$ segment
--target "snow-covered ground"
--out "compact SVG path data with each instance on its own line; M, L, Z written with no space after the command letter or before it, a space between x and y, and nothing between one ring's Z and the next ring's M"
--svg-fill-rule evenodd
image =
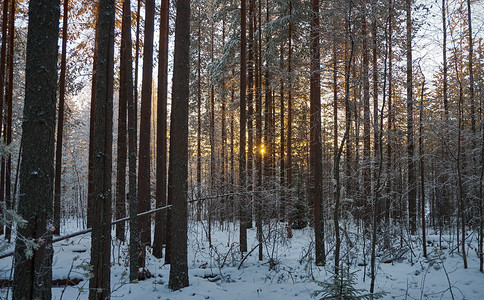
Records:
M238 251L238 228L231 225L223 230L218 226L213 226L212 241L212 249L207 243L206 227L199 223L191 223L189 230L189 274L190 286L179 291L172 292L167 286L169 275L169 266L163 264L163 259L157 259L148 254L146 267L154 277L132 284L128 282L128 256L126 246L113 241L112 253L113 261L111 280L112 299L134 299L138 300L161 299L318 299L314 292L323 289L317 282L329 281L333 267L331 250L328 255L328 263L326 267L315 267L312 258L312 230L308 228L301 230L293 230L294 237L287 239L286 229L277 222L265 228L264 260L259 262L257 249L241 264L242 259ZM384 299L484 299L484 274L479 272L479 262L475 249L475 240L468 252L469 269L463 269L462 257L456 252L449 254L449 249L437 252L438 236L429 236L429 240L434 243L429 245L429 259L424 259L416 242L413 249L405 252L402 258L389 263L383 263L383 259L377 259L377 274L375 290L386 292ZM90 234L84 235L56 243L53 270L53 279L76 278L85 279L76 286L53 288L53 299L87 299L88 291L87 267L89 262ZM359 266L355 264L350 269L356 276L355 288L369 290L370 282L369 267ZM11 275L11 258L5 258L0 261L0 279L8 279ZM256 245L255 227L248 231L249 242L248 246L250 252ZM8 289L4 288L0 290L0 299L6 299ZM363 262L363 257L353 257L354 261ZM69 231L77 231L73 225ZM370 241L366 241L367 248ZM412 250L415 255L411 257Z

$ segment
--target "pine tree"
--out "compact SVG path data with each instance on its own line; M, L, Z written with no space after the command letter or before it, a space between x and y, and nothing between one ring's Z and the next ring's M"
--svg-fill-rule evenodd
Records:
M114 34L115 0L100 0L97 33L98 38L97 55L94 126L93 165L93 191L91 195L92 211L91 262L93 276L90 280L89 288L89 300L109 298L110 292L111 239L112 185L112 139L113 105L114 55Z
M64 116L65 92L66 66L66 60L68 20L68 0L64 0L63 13L64 13L63 20L62 46L61 67L59 82L59 108L57 124L56 152L55 159L55 169L54 214L54 225L55 227L54 234L60 234L60 223L61 201L61 185L62 163L62 146L63 138Z
M167 170L166 166L167 150L167 92L168 62L168 47L169 25L169 0L162 0L160 24L160 46L159 57L158 80L158 93L157 116L157 144L156 177L156 206L161 207L167 205L166 192L166 180ZM156 213L155 222L155 231L153 245L153 255L158 258L162 258L162 252L163 244L166 240L167 233L165 224L166 220L166 211Z
M190 0L177 0L176 5L175 44L174 63L175 67L173 75L172 106L170 130L170 136L178 138L171 140L170 145L168 193L169 201L172 205L171 231L170 232L172 245L169 284L170 289L177 290L189 285L188 274L187 241L188 214L187 207L187 185L188 171L187 167L188 159L188 122L189 76L190 16Z
M15 250L15 265L13 293L13 299L51 299L52 271L52 225L50 224L53 213L52 209L54 168L54 146L57 78L57 44L59 27L60 7L60 0L31 0L29 4L29 19L27 41L27 47L24 116L22 127L23 131L21 146L23 150L20 176L19 215L25 220L25 224L19 224ZM30 238L34 240L35 246L31 243Z

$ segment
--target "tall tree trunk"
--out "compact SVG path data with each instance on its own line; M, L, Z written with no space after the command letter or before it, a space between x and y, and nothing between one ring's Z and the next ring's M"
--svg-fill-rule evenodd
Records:
M462 169L462 145L461 147L462 139L462 116L463 90L462 81L458 78L459 84L459 89L458 112L458 120L457 155L457 175L458 185L459 215L461 223L461 238L462 256L464 264L464 268L467 269L467 257L465 244L466 240L466 230L465 211L464 211L466 207L465 202L465 196ZM457 232L457 237L459 237L458 234ZM459 76L459 73L456 75ZM456 68L457 70L457 63Z
M178 137L170 141L169 175L168 190L169 203L172 203L171 234L172 247L169 283L170 289L175 290L188 286L188 272L187 249L187 225L188 217L187 206L188 142L188 121L189 99L189 71L190 66L189 62L190 28L190 0L177 0L176 5L175 44L174 55L174 65L178 67L174 69L173 78L172 103L170 137Z
M340 174L340 164L343 147L348 145L347 141L349 137L351 128L351 119L348 115L348 108L347 110L347 115L345 121L345 131L343 139L338 149L335 148L334 165L334 176L336 183L334 192L335 202L334 221L335 219L335 233L336 239L334 257L335 255L335 273L338 274L339 270L340 244L341 243L339 231L339 218L341 185ZM350 43L349 56L346 62L345 69L345 84L344 88L345 96L345 106L346 108L350 107L350 83L351 69L354 52L354 41L352 37L351 26L352 2L350 1L349 5L347 25L346 31L350 39Z
M442 93L444 110L444 126L449 126L449 114L448 91L448 75L447 52L447 10L448 6L446 0L442 0L442 17L443 37L442 48L443 62L442 60L443 68L443 89ZM444 216L450 216L450 210L446 207L450 205L450 197L449 190L445 184L448 180L448 176L447 172L450 168L449 164L444 162L444 171L439 182L441 186L441 195L442 199L439 200L440 205L439 214L439 224L443 225ZM447 151L445 149L445 145L449 139L448 133L444 130L442 145L443 151L442 149L441 154L444 159L447 155Z
M454 64L456 77L459 88L459 94L457 106L458 111L457 126L458 131L457 140L456 168L457 170L458 200L459 204L458 209L458 215L460 219L461 231L461 242L462 256L465 270L468 267L467 262L467 256L465 244L466 240L466 222L465 218L466 198L466 194L464 190L463 176L462 171L462 146L463 116L463 85L462 78L464 77L462 69L459 69L457 50L454 43ZM457 238L459 241L459 227L457 230Z
M377 94L377 81L378 77L375 75L377 66L377 53L376 46L377 40L376 36L377 32L376 23L376 18L373 21L373 50L374 94L374 107L375 111L374 128L375 132L374 137L375 139L374 144L376 148L375 151L375 169L374 176L375 180L374 193L373 192L374 198L372 226L371 256L370 269L371 276L370 289L370 293L373 294L376 277L376 258L377 230L381 217L381 206L380 202L381 182L383 167L383 147L382 143L383 135L383 112L385 108L386 94L387 59L388 61L389 48L385 48L383 79L383 86L382 90L383 94L382 101L382 106L380 114L378 113ZM385 40L387 39L387 24L390 27L391 19L391 7L388 19L388 23L385 25ZM384 238L384 247L387 247L387 238Z
M226 81L225 72L222 76L221 89L221 149L221 165L220 169L221 173L220 184L221 187L226 188L226 145L227 141L226 124ZM222 227L225 218L226 212L226 198L221 198L219 217L221 225ZM225 48L225 18L222 23L222 49Z
M469 91L471 115L471 123L472 139L474 142L476 131L476 123L475 110L474 87L474 83L473 60L473 47L472 24L471 1L467 0L467 8L468 28L469 58L468 57L469 63Z
M335 226L335 239L334 262L334 271L337 276L339 272L340 249L341 241L339 230L340 199L341 193L340 166L341 157L345 141L349 130L349 126L346 128L344 137L340 147L338 149L338 79L337 44L336 37L333 40L333 50L332 48L333 59L332 63L333 67L333 80L332 84L333 92L333 148L334 158L333 173L335 181L334 194L334 198L335 204L333 218ZM335 30L338 28L335 25Z
M448 89L448 81L447 52L447 16L446 9L447 7L446 0L442 0L442 15L443 37L442 47L443 61L443 99L445 118L445 120L447 123L449 114L448 95L447 91Z
M333 91L333 151L335 158L338 150L338 79L338 71L337 44L336 39L333 39L333 50L332 48L333 56L333 61L332 63L333 67L332 72L333 70L333 75L332 79L333 79L332 85Z
M416 233L417 218L416 207L416 178L414 160L414 141L413 118L413 101L412 60L412 31L411 6L412 0L406 0L406 54L407 66L406 70L407 76L407 81L406 85L407 93L407 122L406 126L407 132L406 131L407 139L407 160L408 200L409 222L411 235Z
M134 78L133 87L134 91L133 91L136 104L134 107L135 111L135 116L138 116L138 101L139 97L138 92L139 71L140 43L140 38L141 8L143 2L142 0L138 0L137 6L136 21L136 27L135 50L135 57ZM138 128L136 128L136 131L138 131Z
M230 115L230 191L232 194L234 190L235 178L235 167L234 163L235 159L234 146L234 126L235 128L234 121L234 115L232 112ZM233 86L232 85L231 92L231 103L234 103L235 97L235 91ZM230 213L231 212L230 216L232 221L235 222L235 214L236 216L235 210L230 209ZM230 196L229 199L230 203L230 207L234 207L233 198L233 196ZM232 77L234 77L234 70L232 70Z
M425 75L422 82L420 103L419 124L419 155L420 175L420 179L421 211L421 215L422 237L423 255L426 259L427 257L426 232L425 209L425 180L424 159L424 155L422 134L422 130L423 124L422 125L423 111L423 103L425 84Z
M198 8L198 16L199 20L198 25L197 51L197 175L197 198L199 199L197 202L197 221L201 221L202 208L201 193L202 186L201 181L202 172L201 161L201 132L202 134L201 125L201 108L202 100L201 77L201 5Z
M94 130L95 122L94 124L95 114L95 104L96 90L98 50L98 36L99 36L97 28L98 26L99 20L96 20L95 37L94 45L93 64L91 87L90 119L89 137L88 162L88 188L87 211L86 213L87 217L86 225L88 229L92 227L92 202L94 190L93 167L94 169Z
M166 191L167 193L166 181L167 169L166 165L167 155L167 100L168 66L168 51L169 29L169 0L163 0L161 4L160 33L160 44L158 74L158 91L157 122L157 146L156 169L156 207L158 208L167 205ZM166 227L164 222L166 222L166 211L161 211L155 217L155 228L153 246L153 255L158 258L162 258L162 253L163 245L166 240Z
M215 91L214 84L211 84L210 89L210 109L209 107L210 114L210 126L209 130L210 148L210 173L211 193L213 193L215 188L216 180L217 182L216 175L216 161L215 156L216 158L215 145ZM215 24L212 20L210 28L210 58L212 65L214 62L214 28ZM211 214L211 211L209 211L209 218Z
M372 177L376 178L379 174L377 174L379 169L379 163L383 163L380 159L380 147L379 143L380 143L378 122L379 118L378 112L379 110L378 95L378 52L378 35L377 21L376 16L372 16L372 59L372 69L373 105L373 134L374 162L372 166L374 176ZM380 222L382 209L380 204L375 210L376 213L377 223ZM376 1L372 1L372 5L376 5ZM374 188L373 190L374 194L376 192ZM377 181L374 178L373 182Z
M257 88L258 92L258 97L254 100L256 100L256 152L256 185L255 189L256 193L254 199L256 202L256 228L258 244L259 244L258 251L259 249L258 258L261 262L263 257L262 238L262 198L260 192L262 185L263 162L262 161L265 149L262 143L262 50L261 17L262 13L261 4L262 1L259 1L258 10L258 49L258 71L256 76L258 77L258 84ZM266 102L268 101L266 93ZM269 86L265 86L266 90Z
M127 57L126 49L127 45L127 31L131 31L131 24L126 24L126 18L128 17L123 14L128 13L124 6L126 1L123 1L123 6L121 47L120 54L122 59L120 63L124 65L120 69L119 105L118 110L118 129L117 152L117 161L115 207L115 219L125 218L126 214L126 178L127 156L127 113L128 97L132 96L132 90L128 90L127 87L128 73L126 63L132 63L132 59ZM116 225L116 236L118 240L123 241L125 240L125 223L123 222ZM122 72L123 78L120 77Z
M131 29L131 4L130 0L123 0L121 52L120 85L120 98L122 90L127 105L128 137L128 192L130 225L129 228L130 232L129 247L129 262L130 266L129 277L131 282L138 280L139 231L137 213L138 213L137 184L136 178L137 150L137 133L136 102L133 93L133 67Z
M20 177L20 186L18 214L27 221L24 226L18 226L18 236L23 238L16 238L14 274L13 299L50 299L51 295L53 250L52 245L52 229L48 226L53 214L52 206L54 169L54 151L57 75L57 47L60 11L60 0L31 0L29 4L29 19L27 39L27 44L24 116L22 127L23 131L21 146L23 150ZM42 239L44 243L37 243L37 247L29 246L30 240L38 241ZM28 248L32 251L32 255L28 255Z
M363 218L365 222L370 222L369 215L370 217L369 202L371 195L371 138L370 133L371 129L370 112L370 96L369 73L369 50L368 43L367 18L366 13L367 15L366 1L363 1L362 32L362 70L363 106L363 193L363 204L365 208L364 215L367 217Z
M272 117L273 106L272 101L273 101L272 94L273 93L272 88L270 84L272 74L271 76L270 67L271 69L270 57L266 55L265 76L265 83L264 81L265 88L264 117L264 143L262 144L264 148L264 152L260 153L264 155L263 160L263 169L262 174L269 178L272 174L273 167L272 164L272 159L273 147L272 142L273 138L272 133L273 132ZM265 22L267 25L270 21L270 9L268 0L266 0L266 18ZM271 31L268 27L265 34L266 45L269 45L271 37ZM259 21L259 31L260 39L259 43L262 44L261 34L262 36L261 23ZM262 50L260 45L259 49L261 57L260 59L262 62ZM259 15L259 20L261 17ZM261 120L262 123L262 117Z
M479 267L481 273L484 272L484 251L483 247L484 237L484 220L483 207L484 195L483 191L484 175L484 123L481 119L481 160L480 164L481 168L480 172L479 189L479 215L480 219L479 226L479 247L480 269Z
M110 297L110 272L111 226L112 156L112 138L113 104L114 50L114 36L115 4L114 0L101 0L99 4L98 30L98 55L96 81L94 144L93 171L94 188L92 196L92 214L91 263L93 267L93 276L90 280L89 291L89 299L104 299Z
M286 145L285 138L285 111L284 92L285 94L284 85L284 77L281 76L280 83L280 184L281 188L280 205L280 212L279 219L283 222L286 218L286 209L288 208L286 204L286 196L285 189L286 181L285 158L285 149ZM284 66L284 41L281 45L280 54L280 71L283 72ZM290 223L288 227L289 229L291 224Z
M62 146L63 138L64 116L65 90L66 64L67 37L68 23L68 0L64 0L63 11L64 14L63 19L62 44L61 67L59 82L59 99L58 108L57 131L55 163L54 209L54 234L60 235L60 224L61 202L61 185L62 163Z
M247 53L248 52L247 72L248 76L247 83L248 81L247 110L247 171L246 173L247 179L248 199L249 203L246 211L247 215L247 224L248 228L252 228L252 211L254 199L253 191L254 189L254 156L253 158L254 140L253 124L254 118L254 98L258 99L259 93L257 89L258 85L258 78L257 74L258 66L257 68L258 62L255 56L257 55L254 38L255 24L255 0L249 0L249 13L248 18L249 22L248 43Z
M210 119L209 131L210 149L210 195L214 195L213 194L216 188L216 184L218 180L216 165L215 135L215 91L214 82L210 86L210 101L209 105ZM213 214L212 203L212 199L207 199L208 226L207 230L209 247L212 248L212 239L211 230ZM211 20L210 29L210 60L213 65L214 62L214 22L215 21Z
M393 29L393 1L389 0L388 33L388 114L387 129L388 133L387 144L387 174L388 178L387 189L387 194L390 196L392 195L394 183L393 168L393 155L392 151L393 135L393 104L392 91L393 87L392 83L393 79L392 67L393 59L392 43ZM387 222L390 220L391 212L391 198L392 197L387 197L385 205L385 218Z
M151 202L150 192L151 188L150 180L151 176L150 159L150 142L151 126L150 122L151 118L152 72L153 64L153 46L154 24L155 0L146 0L145 17L144 51L143 58L143 68L141 110L139 153L138 186L138 198L140 207L139 211L146 211L150 210ZM151 243L151 215L146 215L139 218L139 222L141 234L141 244L149 246ZM144 250L141 250L140 264L144 267Z
M289 14L291 17L289 20L288 29L288 56L287 60L288 70L288 99L287 110L288 108L287 127L287 139L286 143L287 147L287 159L286 170L288 194L287 202L288 212L288 222L289 226L292 226L293 218L292 191L293 186L292 169L292 130L293 116L292 77L292 13L292 2L293 1L289 0Z
M7 107L6 119L4 135L4 140L8 146L12 143L12 122L13 100L13 91L14 69L15 32L15 22L16 0L13 0L10 5L9 22L9 45L7 58L8 80L7 91L6 95ZM6 209L14 209L15 205L11 193L11 167L12 163L11 154L7 154L5 161L5 191ZM11 235L11 225L9 221L9 225L5 233L5 237L10 243Z
M320 60L319 37L319 0L312 0L312 7L311 30L311 68L310 91L310 151L311 191L310 195L314 213L314 218L316 265L323 266L326 262L324 240L324 223L321 210L322 200L322 156L321 133L321 113L320 90Z
M344 69L345 79L344 83L345 87L345 123L349 128L348 138L346 139L345 152L345 175L347 191L347 195L350 197L355 197L355 186L352 176L356 175L353 172L353 157L352 128L351 126L352 122L353 106L350 101L351 95L350 90L352 69L354 50L354 41L351 30L352 22L351 17L352 19L351 13L353 4L350 0L347 16L345 22L345 43L344 62L345 60ZM355 215L358 219L359 215L356 211ZM348 41L352 47L349 50Z
M3 3L2 26L2 44L0 52L0 115L0 120L3 120L3 112L5 84L6 58L7 35L8 15L8 9L9 1L5 0ZM3 203L5 199L4 196L4 166L5 162L4 157L1 158L0 175L0 203ZM0 227L0 234L4 233L3 223ZM1 135L1 131L3 126L0 125L0 137ZM3 208L0 208L0 212L2 212Z
M240 131L239 138L240 136L239 155L239 186L243 192L246 188L246 126L247 121L246 110L246 90L247 86L246 79L246 48L246 23L247 19L246 12L246 0L241 0L241 12L240 16L241 28L241 42L240 65L240 122ZM242 195L241 205L239 207L240 229L239 238L240 250L242 253L247 251L247 226L246 197Z

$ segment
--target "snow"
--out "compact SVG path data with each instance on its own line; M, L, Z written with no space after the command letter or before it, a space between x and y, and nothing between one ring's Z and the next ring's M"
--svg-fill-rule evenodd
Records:
M328 251L328 263L326 267L316 267L312 260L308 260L308 249L312 249L313 232L311 228L300 230L293 230L294 237L286 239L284 225L274 222L270 227L264 226L265 240L264 260L259 263L257 249L245 260L239 269L241 258L238 248L238 227L227 223L222 231L218 224L212 226L212 248L208 247L206 224L192 222L189 227L189 274L190 286L179 291L172 292L167 286L169 275L169 266L163 264L163 259L158 259L148 254L146 264L153 277L136 283L128 283L128 253L126 245L113 240L112 249L113 264L111 271L112 299L134 299L138 300L163 299L316 299L314 292L323 288L316 283L327 280L331 275L332 267L332 253ZM429 259L423 258L416 236L413 250L414 256L410 257L411 250L403 257L390 263L383 263L383 259L377 259L377 274L375 290L387 292L383 299L452 299L451 291L455 299L484 299L483 274L479 272L479 260L476 254L476 238L468 242L473 248L468 251L469 269L463 269L462 257L455 251L449 255L450 247L444 250L438 250L439 235L429 235ZM54 245L53 279L78 278L84 279L77 286L61 287L53 287L53 299L87 299L89 281L87 277L88 271L90 243L90 233L59 242ZM369 266L366 267L367 274L363 283L364 267L353 264L349 270L357 275L356 288L368 291L370 283ZM10 271L12 261L11 257L0 260L0 279L7 279L11 276ZM248 230L248 249L252 249L257 245L255 227ZM69 222L69 232L77 232L77 221ZM0 299L6 299L7 287L0 290ZM276 265L270 270L271 255ZM444 243L448 244L449 236L443 235ZM356 257L354 261L363 262L363 257ZM366 241L367 248L370 243ZM11 291L7 294L11 297Z

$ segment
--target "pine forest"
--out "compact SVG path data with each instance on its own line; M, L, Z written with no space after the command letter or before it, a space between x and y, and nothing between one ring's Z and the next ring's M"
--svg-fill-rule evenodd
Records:
M0 299L253 299L484 299L484 0L1 0L0 11Z

